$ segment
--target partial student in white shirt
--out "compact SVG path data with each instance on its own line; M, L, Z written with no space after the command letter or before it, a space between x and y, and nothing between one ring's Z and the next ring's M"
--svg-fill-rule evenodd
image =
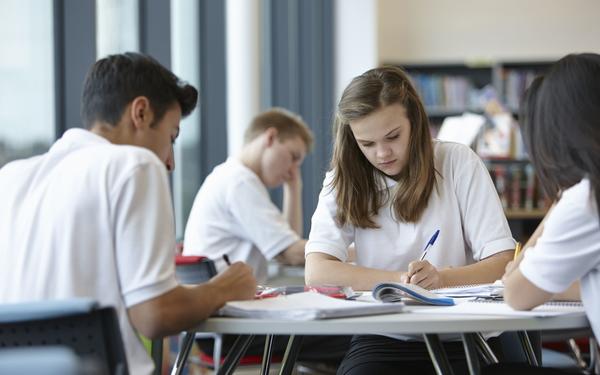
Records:
M600 337L600 226L600 117L600 54L585 53L569 55L556 62L546 75L536 79L527 92L522 107L522 119L523 137L541 184L547 194L558 200L545 221L541 235L533 245L507 266L504 278L506 302L515 309L530 309L552 299L581 299L596 338Z
M173 144L179 133L180 120L196 107L197 93L195 88L183 82L151 57L136 53L125 53L102 58L92 66L84 81L81 105L82 120L87 129L70 129L44 154L12 162L0 169L0 301L4 303L84 297L96 300L100 305L113 307L117 314L130 374L153 374L155 366L137 334L155 338L173 335L195 326L229 301L254 298L256 282L249 266L235 263L225 272L205 283L194 287L182 287L176 282L174 260L175 238L174 221L167 172L174 169Z
M383 67L370 70L352 80L344 92L337 108L334 147L331 169L325 178L306 247L306 284L350 285L356 290L370 290L378 282L390 281L414 283L427 288L496 281L502 274L505 266L511 259L515 243L512 237L497 194L486 167L476 154L467 147L459 144L432 140L424 107L405 72L396 67ZM338 374L434 372L423 342L397 340L381 336L355 336ZM464 352L459 342L446 344L450 359L459 369L465 367ZM355 245L356 265L346 263L348 255L347 248L353 241ZM423 260L419 260L426 245L439 229L439 235Z
M245 133L243 147L237 155L229 157L226 162L217 166L205 180L196 196L186 227L183 254L205 256L214 260L219 272L227 267L222 256L226 253L231 261L243 261L252 267L259 283L267 282L267 261L274 259L283 264L292 265L303 265L305 241L302 237L302 183L300 167L313 142L313 135L306 123L297 115L282 108L273 108L255 116ZM347 349L349 339L312 336L304 338L300 359L328 360L339 361ZM271 200L267 189L283 186L283 213ZM261 336L253 341L247 353L262 354L265 339ZM287 337L276 337L274 344L274 354L283 354L287 343ZM199 340L200 348L208 354L212 354L212 345ZM228 335L224 337L225 352L232 345L235 336Z
M299 116L281 108L274 108L255 116L245 133L243 149L235 156L228 157L227 161L215 167L205 180L197 194L186 225L183 255L204 255L215 261L218 271L222 271L226 266L222 256L226 253L231 261L242 261L253 267L258 283L265 283L267 276L267 262L272 259L288 265L304 265L304 241L302 237L303 228L302 217L302 182L300 167L313 142L312 132ZM283 185L283 212L271 201L268 190Z

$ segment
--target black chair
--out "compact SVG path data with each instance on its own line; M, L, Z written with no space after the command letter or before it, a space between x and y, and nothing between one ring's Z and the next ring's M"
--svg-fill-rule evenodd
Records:
M116 314L112 307L101 308L93 301L89 299L72 299L66 300L46 301L0 305L0 349L37 347L44 346L64 346L73 350L79 357L95 364L101 374L129 375L129 370Z
M175 257L176 271L176 278L180 284L185 284L196 285L207 281L217 274L216 268L213 261L208 258L200 256L190 256L178 255ZM190 352L196 338L214 340L213 368L215 373L218 372L220 364L222 340L222 335L215 333L205 333L187 332L182 335L179 352L176 358L171 374L178 375L182 373L188 358Z

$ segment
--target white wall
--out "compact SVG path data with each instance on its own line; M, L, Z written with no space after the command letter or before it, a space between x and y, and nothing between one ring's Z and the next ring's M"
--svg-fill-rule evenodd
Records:
M494 60L553 60L572 52L600 52L600 0L504 0L500 1L478 0L378 0L378 46L380 63L439 62Z
M343 90L354 77L371 68L376 67L378 62L377 45L377 4L375 0L336 0L334 7L334 16L335 24L334 37L335 41L334 66L335 78L334 85L336 104L339 99Z

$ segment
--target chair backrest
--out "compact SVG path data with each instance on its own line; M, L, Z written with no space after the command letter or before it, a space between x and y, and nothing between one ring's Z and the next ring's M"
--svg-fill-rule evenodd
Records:
M112 307L99 308L95 302L87 299L74 299L76 300L48 301L0 305L0 349L45 346L65 346L71 348L78 356L96 362L103 374L128 374L127 361L115 311Z
M176 277L180 284L197 284L205 282L217 274L216 268L213 261L208 258L199 256L190 256L176 255L175 259L176 267Z
M33 374L56 375L98 375L102 374L95 362L91 363L79 357L70 349L64 346L37 346L39 347L16 348L6 349L0 350L0 374Z

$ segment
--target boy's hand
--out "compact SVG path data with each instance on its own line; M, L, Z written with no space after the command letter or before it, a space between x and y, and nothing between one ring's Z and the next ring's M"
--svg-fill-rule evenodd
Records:
M293 190L299 190L302 186L302 180L301 175L300 168L295 168L288 174L288 178L285 179L285 185L289 188Z
M211 279L210 282L211 282L218 286L221 294L224 298L225 302L233 300L245 300L254 298L257 284L251 267L242 262L235 262L228 267L221 273Z
M415 284L427 289L434 289L442 287L442 279L439 270L426 260L422 261L414 261L409 264L407 272L403 275L401 279L403 283Z

